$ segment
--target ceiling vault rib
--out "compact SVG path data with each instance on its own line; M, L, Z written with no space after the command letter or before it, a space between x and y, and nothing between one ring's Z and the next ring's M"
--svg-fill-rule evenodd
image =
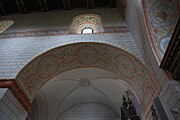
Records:
M16 3L19 9L20 13L25 14L23 13L27 13L27 9L26 8L23 0L16 0Z
M116 0L110 0L110 8L115 8L116 6Z
M70 0L63 0L63 5L65 10L67 10L71 9L71 5Z
M48 10L47 1L45 0L39 0L39 2L41 9L43 12L47 12Z
M7 15L7 12L4 7L2 3L0 1L0 11L2 15Z
M114 103L112 101L108 96L99 89L97 87L93 86L91 86L91 88L96 90L97 91L106 98L107 98L107 100L111 103L112 107L112 108L117 109ZM118 111L119 110L117 110L117 111Z
M62 99L58 104L56 108L56 111L53 116L55 116L59 113L56 113L60 110L58 110L66 99L67 99L67 97L80 87L78 86L77 86L71 90L64 96L63 97ZM61 114L63 111L60 113Z
M94 0L87 0L87 7L88 9L92 9L94 6Z

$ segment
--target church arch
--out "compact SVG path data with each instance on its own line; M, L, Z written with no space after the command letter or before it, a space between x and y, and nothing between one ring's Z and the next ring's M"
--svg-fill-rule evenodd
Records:
M155 77L153 76L139 60L127 52L121 49L112 46L107 44L97 43L74 43L76 44L71 44L63 46L58 47L48 51L40 55L34 59L23 68L16 77L15 81L23 91L29 100L31 102L32 102L36 94L42 86L46 84L50 79L56 76L61 73L72 69L89 67L102 69L110 71L118 74L121 79L131 86L133 86L134 91L138 91L137 95L142 103L144 113L145 117L148 113L152 104L154 97L158 96L159 87Z

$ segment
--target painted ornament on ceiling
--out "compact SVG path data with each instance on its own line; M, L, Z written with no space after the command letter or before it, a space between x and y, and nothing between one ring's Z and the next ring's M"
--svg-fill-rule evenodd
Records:
M153 23L158 25L159 26L167 26L173 24L175 21L176 23L176 21L173 9L175 9L170 7L170 6L159 4L154 4L156 5L152 6L150 13L151 13L152 18L153 22L152 20Z
M158 43L161 53L165 53L166 50L170 41L171 37L169 36L168 36L161 38L158 42L160 43Z
M76 53L77 58L78 62L82 64L83 65L91 65L95 64L98 60L98 54L96 50L92 47L88 46L84 46L84 47L79 48Z
M46 56L40 60L40 62L38 64L37 72L38 72L40 77L43 79L51 77L58 69L60 64L59 65L59 61L58 57L57 57L54 55L49 55L51 56Z
M170 41L170 37L172 34L175 26L178 19L178 15L177 11L178 7L177 9L178 0L148 0L146 3L148 11L149 17L148 15L150 22L150 28L152 32L149 34L152 34L154 40L155 41L150 44L154 44L156 48L152 48L156 50L153 51L157 51L155 55L156 55L156 57L161 59L162 61L162 57L163 57L168 45L169 41ZM161 62L160 60L159 62Z
M4 32L6 30L11 26L14 24L14 20L2 20L4 21L0 21L0 33Z
M134 79L135 78L136 70L136 69L132 60L128 56L124 55L118 55L117 57L116 55L115 62L116 60L115 65L116 67L119 72L119 74L120 74L126 78L129 79Z
M85 88L90 87L91 83L92 82L88 79L84 78L80 80L79 83L80 87Z

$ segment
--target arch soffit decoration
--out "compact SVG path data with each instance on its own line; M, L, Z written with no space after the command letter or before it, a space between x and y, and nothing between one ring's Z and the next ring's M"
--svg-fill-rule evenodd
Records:
M127 52L119 48L117 48L111 45L99 43L75 43L55 48L44 53L40 55L34 59L23 68L16 77L16 81L28 98L30 102L32 102L36 94L43 85L54 77L61 73L72 69L90 67L98 68L110 71L115 73L119 75L119 77L132 87L136 92L140 101L144 111L144 115L147 116L148 113L152 104L153 99L158 95L159 91L159 86L156 79L146 68L139 60Z

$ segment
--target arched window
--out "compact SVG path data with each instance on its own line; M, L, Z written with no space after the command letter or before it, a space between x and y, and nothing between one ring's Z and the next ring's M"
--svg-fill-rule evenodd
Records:
M93 29L89 27L82 29L81 34L92 34L93 33Z
M97 15L93 14L84 14L82 15L77 16L73 19L69 32L71 34L86 34L99 33L103 32L103 30L101 22L101 17Z

